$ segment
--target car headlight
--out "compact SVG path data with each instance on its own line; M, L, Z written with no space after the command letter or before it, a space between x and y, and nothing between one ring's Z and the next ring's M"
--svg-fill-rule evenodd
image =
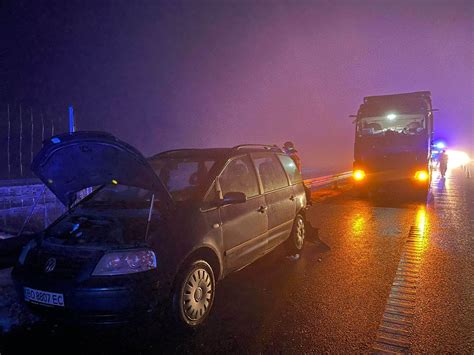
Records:
M37 243L35 239L32 239L23 247L19 257L18 262L20 265L24 265L26 258L27 257L30 250L37 246Z
M156 258L155 254L152 250L144 249L132 250L116 252L109 252L102 256L95 268L92 274L94 276L104 276L128 274L147 271L152 269L156 269Z

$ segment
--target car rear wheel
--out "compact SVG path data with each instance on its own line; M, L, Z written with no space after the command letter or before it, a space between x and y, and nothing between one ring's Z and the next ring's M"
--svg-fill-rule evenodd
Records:
M213 304L215 293L215 280L212 268L205 260L198 260L185 266L177 277L173 297L173 309L174 317L179 326L184 329L191 329L195 328L204 322L208 316Z
M295 219L295 220L291 234L286 243L286 247L289 255L299 254L303 248L305 235L306 234L304 218L298 214Z

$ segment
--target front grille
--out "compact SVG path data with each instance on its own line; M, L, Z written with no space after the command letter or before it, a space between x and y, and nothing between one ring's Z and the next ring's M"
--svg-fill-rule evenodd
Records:
M39 252L29 255L26 261L26 266L32 273L63 279L73 279L77 277L91 259L82 257L72 256L67 256L54 253L38 251ZM50 258L56 258L56 265L51 272L45 272L45 268L46 264Z

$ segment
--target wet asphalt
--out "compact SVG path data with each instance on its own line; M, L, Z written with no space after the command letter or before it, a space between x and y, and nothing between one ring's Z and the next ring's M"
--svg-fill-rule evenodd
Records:
M392 190L383 195L361 198L352 190L344 190L319 199L308 212L309 220L318 230L318 237L306 246L299 260L288 259L281 247L245 269L219 282L213 311L207 323L193 334L179 334L158 323L152 326L103 330L63 328L39 323L14 329L9 333L0 337L0 354L24 353L32 348L37 352L62 353L326 353L366 353L372 351L387 300L407 237L411 227L424 228L420 269L409 352L418 353L473 353L474 315L473 239L474 235L474 179L467 179L461 169L455 169L446 179L442 179L435 173L432 192L427 203Z

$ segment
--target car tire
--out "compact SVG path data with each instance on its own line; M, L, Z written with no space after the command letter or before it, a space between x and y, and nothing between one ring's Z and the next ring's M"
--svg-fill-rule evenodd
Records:
M295 219L292 230L290 236L286 242L286 247L288 255L293 255L301 253L304 245L305 231L305 222L303 217L299 213Z
M189 331L195 329L205 322L208 316L212 307L215 295L215 289L216 285L215 280L214 273L210 264L203 260L199 260L186 264L178 274L175 283L172 298L172 312L173 318L179 330Z

